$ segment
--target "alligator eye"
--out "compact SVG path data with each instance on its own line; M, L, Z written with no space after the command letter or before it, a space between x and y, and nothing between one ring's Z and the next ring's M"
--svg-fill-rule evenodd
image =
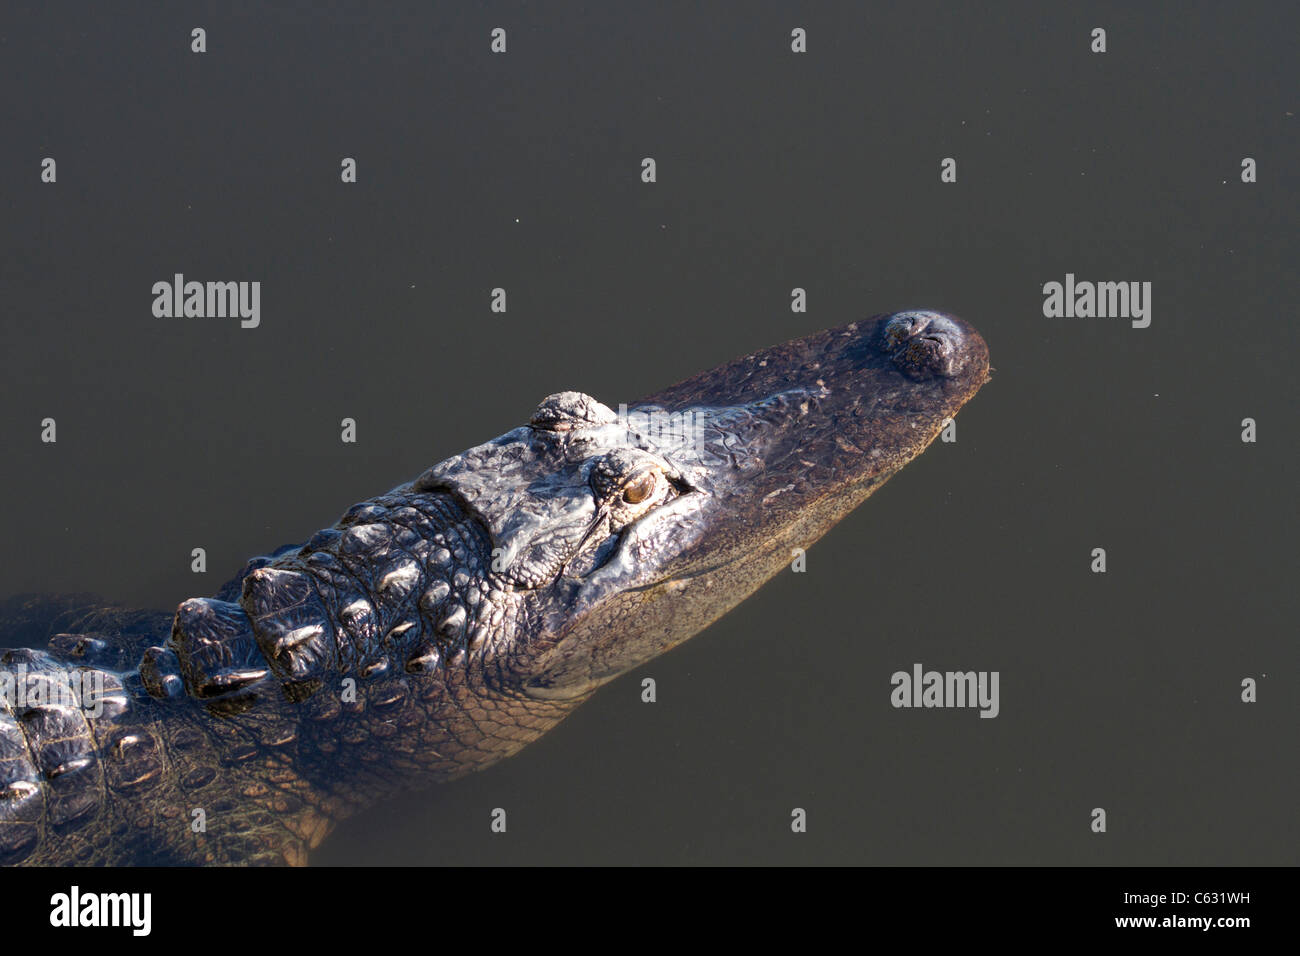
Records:
M636 477L625 486L622 496L624 502L631 504L638 504L646 500L656 488L656 477L653 472L647 471Z
M602 455L593 462L589 480L597 505L609 518L613 529L618 530L675 496L676 488L671 477L674 473L666 461L650 453L636 449L620 448Z

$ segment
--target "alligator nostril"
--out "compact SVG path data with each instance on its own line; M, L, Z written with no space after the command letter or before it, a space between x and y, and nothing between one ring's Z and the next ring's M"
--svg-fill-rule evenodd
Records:
M964 338L960 326L941 313L919 311L893 314L885 323L882 334L881 350L890 353L894 366L913 379L924 379L932 376L949 377L956 375L964 364L963 349Z
M916 333L918 325L914 318L907 316L896 316L887 323L883 332L884 343L883 348L889 350L897 347L905 342Z

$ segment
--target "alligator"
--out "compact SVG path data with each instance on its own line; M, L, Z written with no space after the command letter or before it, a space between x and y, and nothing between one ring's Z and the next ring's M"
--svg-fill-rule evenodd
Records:
M527 424L433 466L412 481L357 505L308 541L253 559L213 597L186 600L171 614L56 597L18 596L0 609L4 633L47 639L44 649L18 648L0 655L0 863L39 865L299 865L341 819L397 791L455 778L506 758L553 728L603 684L689 639L758 589L922 451L989 378L987 345L969 324L946 313L920 310L882 315L778 345L692 377L618 412L582 392L560 392L543 399Z

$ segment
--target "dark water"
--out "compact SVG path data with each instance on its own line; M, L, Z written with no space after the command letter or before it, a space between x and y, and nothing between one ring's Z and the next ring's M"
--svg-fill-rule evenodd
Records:
M616 405L749 350L877 312L924 304L968 317L989 341L996 377L961 416L958 443L935 446L810 552L806 575L785 575L692 643L607 687L556 732L491 771L432 792L403 796L345 824L314 858L319 864L469 862L1296 863L1296 571L1296 6L1272 5L930 6L654 3L637 12L628 5L414 5L392 14L357 5L164 9L64 5L2 22L0 269L5 592L91 590L152 608L213 591L252 554L309 536L349 506L524 420L540 396L575 387ZM889 675L914 665L1001 672L1001 714L892 708ZM151 287L178 272L192 279L261 281L261 326L242 331L236 319L155 319ZM1081 279L1151 282L1151 320L1043 317L1043 285ZM489 834L491 808L509 808L509 834ZM357 419L360 442L338 442L340 418ZM209 574L189 572L193 547L208 549ZM659 704L639 702L644 675L658 680ZM340 159L357 158L358 183L340 184ZM808 833L789 832L791 807L808 810ZM1091 28L1106 28L1108 53L1089 52ZM808 30L808 54L789 52L795 26ZM488 52L495 26L507 29L507 54ZM489 311L490 289L507 289L507 313ZM1089 573L1094 547L1107 549L1108 573ZM1257 160L1258 183L1239 181L1243 156ZM794 286L809 290L806 314L788 307ZM207 29L207 53L189 52L193 27ZM957 183L940 183L942 158L957 159ZM1107 834L1089 831L1094 807L1107 809ZM57 160L57 184L39 182L45 156ZM1258 703L1240 702L1242 679L1258 681ZM657 183L639 182L645 156L657 159ZM57 445L39 441L45 417L57 420ZM1257 443L1239 440L1244 417L1258 421Z

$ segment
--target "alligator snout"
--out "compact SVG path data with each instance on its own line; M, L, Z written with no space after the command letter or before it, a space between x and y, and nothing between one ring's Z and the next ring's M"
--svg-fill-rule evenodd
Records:
M883 326L881 350L890 354L894 365L903 373L914 379L923 379L933 376L952 378L965 367L967 358L967 334L959 322L940 313L927 311L900 312L887 320Z

